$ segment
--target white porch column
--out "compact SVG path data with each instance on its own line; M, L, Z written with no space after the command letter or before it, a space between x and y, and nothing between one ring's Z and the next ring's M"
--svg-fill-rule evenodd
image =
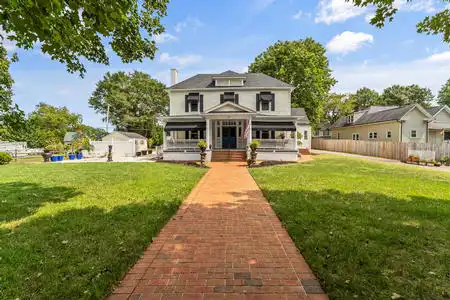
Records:
M249 128L248 133L247 140L248 146L252 141L252 117L249 117L248 122L249 122L248 125L248 130Z
M211 140L211 121L210 119L206 119L206 141L208 149L210 148Z
M163 132L163 150L167 149L166 148L166 140L167 138L165 129L165 125L164 123Z
M298 127L296 126L295 125L296 129L294 136L294 140L295 146L294 144L295 150L299 151L298 150L299 148L298 145L298 136L297 138Z

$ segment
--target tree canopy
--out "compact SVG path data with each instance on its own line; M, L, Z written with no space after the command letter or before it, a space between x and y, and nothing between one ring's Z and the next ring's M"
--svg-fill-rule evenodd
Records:
M260 72L288 83L296 87L292 93L292 105L295 107L304 107L311 122L314 125L318 124L323 114L323 105L327 99L329 91L336 81L332 76L328 60L325 54L326 50L322 45L310 38L304 40L292 41L280 41L269 47L262 53L256 57L254 62L249 65L249 72Z
M164 29L159 20L166 15L168 0L128 0L122 1L88 0L81 1L67 0L35 1L8 0L10 1L0 1L0 25L6 34L2 37L16 42L17 46L26 49L39 45L42 52L47 54L53 59L65 64L69 72L78 72L82 75L86 72L82 59L97 63L110 64L106 49L103 43L108 42L115 53L126 63L137 61L141 61L145 58L153 59L157 48L151 37L162 33Z
M96 112L105 116L105 121L109 104L109 121L120 130L136 132L147 137L154 137L157 126L157 117L167 114L169 103L169 97L164 84L152 78L147 74L142 72L135 71L131 73L120 72L112 73L107 73L102 80L97 83L96 88L89 100L89 104Z
M383 92L381 96L380 105L391 105L402 106L417 103L425 107L431 106L434 96L429 88L423 88L417 85L402 86L400 85L393 85L393 86L386 88Z
M445 8L432 15L426 17L416 25L417 32L436 35L442 33L444 42L450 43L450 8L448 0L438 0ZM351 2L355 5L361 7L371 6L372 5L376 7L376 11L374 16L371 20L370 23L380 28L384 26L386 21L391 22L398 10L397 4L398 2L394 0L345 0ZM418 2L417 0L413 1L409 0L406 2Z
M442 105L446 105L450 107L450 78L442 87L439 92L438 95L438 103Z
M343 116L348 115L354 111L355 103L351 96L333 93L329 95L327 102L325 102L323 110L324 110L324 119L332 124L336 122L339 118Z
M32 141L33 146L38 147L44 147L50 144L58 143L62 142L65 134L69 131L76 131L80 128L82 121L81 115L70 112L67 107L57 107L43 103L39 103L36 108L30 115L28 119L29 125L31 127L34 134Z
M356 93L350 96L355 106L354 109L357 110L361 110L368 107L375 105L379 105L380 103L380 96L378 92L374 90L372 90L366 87L365 87L358 89Z

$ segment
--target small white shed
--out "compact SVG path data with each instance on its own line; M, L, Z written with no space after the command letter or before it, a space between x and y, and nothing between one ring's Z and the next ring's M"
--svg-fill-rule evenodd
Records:
M95 152L107 150L108 145L113 145L113 151L114 156L121 156L125 157L145 155L148 151L147 138L139 134L132 132L114 131L102 138L102 142L94 142Z

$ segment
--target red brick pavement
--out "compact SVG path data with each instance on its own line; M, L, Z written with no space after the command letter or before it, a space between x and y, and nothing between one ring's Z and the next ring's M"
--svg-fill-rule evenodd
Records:
M143 256L129 271L121 281L119 285L107 299L111 300L128 299L136 300L161 299L203 300L212 299L252 299L256 300L275 299L279 300L298 299L306 299L317 300L328 299L308 266L246 168L238 163L212 163L212 167L190 194L177 213L162 230L145 251Z

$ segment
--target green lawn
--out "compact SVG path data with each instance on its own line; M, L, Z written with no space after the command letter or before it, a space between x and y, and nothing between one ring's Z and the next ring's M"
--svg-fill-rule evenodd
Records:
M251 172L326 291L332 299L390 299L396 293L406 299L450 299L450 174L405 166L395 165L329 155L316 157L315 161L300 164L251 169Z
M172 164L146 163L89 163L85 164L49 164L0 166L0 299L100 299L107 295L113 285L137 260L154 237L176 211L181 202L206 171L201 169Z

